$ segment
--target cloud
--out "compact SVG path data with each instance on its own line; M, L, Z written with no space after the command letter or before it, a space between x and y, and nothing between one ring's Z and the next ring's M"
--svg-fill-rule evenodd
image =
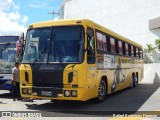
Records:
M41 3L43 4L29 4L29 7L36 8L42 8L48 5L45 3Z
M25 24L28 20L28 17L26 16L24 16L22 20L22 24L25 25Z
M20 35L21 32L26 32L26 28L24 26L28 19L28 17L26 16L22 16L19 12L19 6L18 6L11 0L0 0L0 35Z

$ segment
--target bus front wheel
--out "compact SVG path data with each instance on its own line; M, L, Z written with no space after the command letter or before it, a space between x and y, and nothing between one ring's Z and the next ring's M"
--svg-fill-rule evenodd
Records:
M100 84L99 85L98 91L98 95L96 99L96 103L100 103L103 102L106 96L106 92L107 94L106 90L107 90L106 84L104 80L101 80Z

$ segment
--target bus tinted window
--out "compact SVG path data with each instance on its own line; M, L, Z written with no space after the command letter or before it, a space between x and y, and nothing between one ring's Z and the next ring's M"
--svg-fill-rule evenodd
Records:
M133 46L131 46L131 55L133 58L134 55Z
M97 48L97 50L103 51L106 52L107 50L107 40L106 35L103 34L99 32L96 32Z
M134 58L135 56L136 58L136 47L133 47Z
M137 47L136 48L136 57L139 57L139 51Z
M105 51L106 53L107 49L107 40L106 35L103 35L103 51Z
M102 33L98 32L96 32L97 45L97 50L103 50L103 37Z
M119 46L118 41L119 40L115 39L115 49L117 54L119 54Z
M111 37L110 40L111 52L114 53L115 53L115 39Z
M128 45L126 42L125 45L126 56L129 56L129 52Z
M119 50L119 54L122 55L123 53L122 45L122 41L118 41Z
M143 53L141 48L140 50L139 48L139 58L142 59L143 57L142 53Z

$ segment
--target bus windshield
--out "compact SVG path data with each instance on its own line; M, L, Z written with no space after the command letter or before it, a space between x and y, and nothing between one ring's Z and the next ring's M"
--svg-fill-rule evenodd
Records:
M16 41L20 40L19 39L19 36L0 36L0 73L4 73L7 74L11 73L13 66L14 68L14 63L15 63L17 58L16 57L16 52L17 54L16 49Z
M55 27L41 28L37 28L28 30L27 34L26 43L24 54L23 58L22 63L77 63L82 62L83 56L82 52L83 52L84 41L83 28L80 26L65 26L61 27Z

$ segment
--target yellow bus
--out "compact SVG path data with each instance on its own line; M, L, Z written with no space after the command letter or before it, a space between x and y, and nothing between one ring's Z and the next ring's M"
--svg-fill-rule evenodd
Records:
M143 65L142 46L128 39L121 36L114 32L87 19L81 20L67 20L49 21L36 23L29 26L26 37L26 43L23 57L22 62L20 69L20 83L21 93L22 97L27 97L44 99L59 100L72 100L85 101L94 98L97 102L101 102L105 100L106 95L110 94L128 87L135 87L143 78Z

